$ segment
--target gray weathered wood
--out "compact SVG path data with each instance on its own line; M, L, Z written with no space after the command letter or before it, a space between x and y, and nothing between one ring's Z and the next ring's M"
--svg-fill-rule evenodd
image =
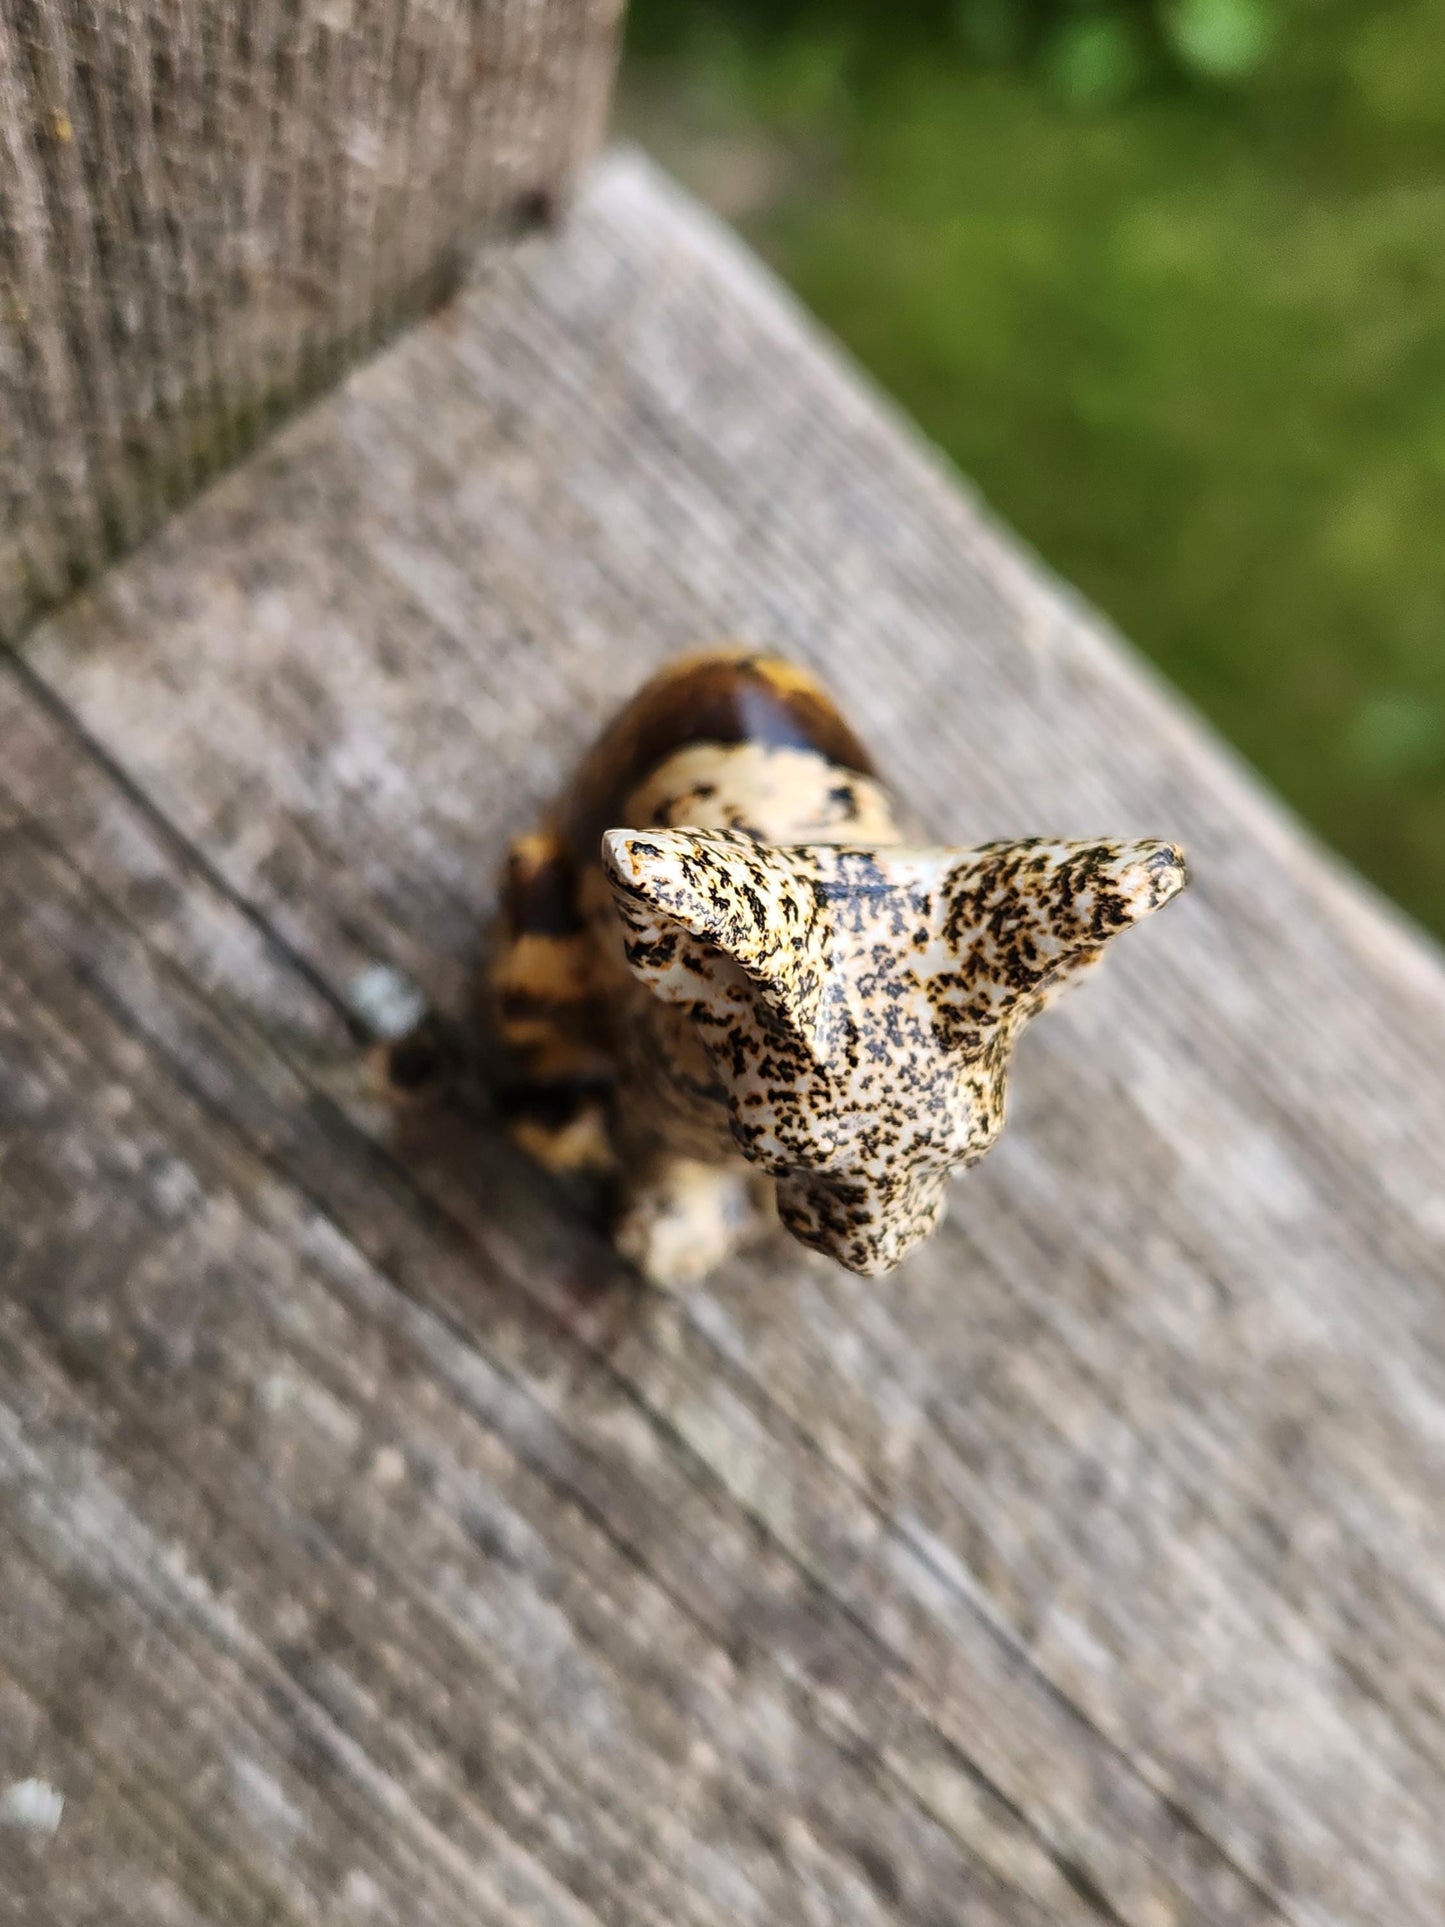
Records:
M37 611L142 533L379 333L422 308L455 281L460 251L484 231L545 219L599 140L613 66L619 0L75 0L0 0L0 639L14 636Z
M999 534L736 246L637 161L601 168L563 237L503 259L33 636L0 683L0 1264L0 1788L33 1776L66 1797L56 1832L0 1830L0 1893L26 1923L325 1921L1372 1923L1436 1927L1445 1912L1445 977L1436 956L1327 862L1123 650ZM778 1248L679 1300L637 1290L480 1116L392 1130L367 1085L361 1017L378 964L459 1009L496 859L618 697L670 650L725 633L777 644L821 665L913 802L947 835L1162 833L1190 847L1195 889L1023 1044L1010 1136L960 1188L949 1229L892 1281L867 1284Z

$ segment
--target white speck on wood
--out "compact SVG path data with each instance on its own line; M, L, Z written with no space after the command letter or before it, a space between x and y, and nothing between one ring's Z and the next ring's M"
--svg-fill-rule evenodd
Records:
M230 1761L230 1776L235 1799L252 1825L288 1845L305 1827L304 1817L275 1776L254 1759L241 1755Z
M60 1826L64 1807L64 1797L59 1790L40 1778L29 1778L10 1785L0 1795L0 1824L19 1830L44 1835L54 1835Z
M416 1025L426 1013L427 1001L421 990L402 973L387 963L376 963L356 974L348 985L348 1000L356 1013L380 1041L393 1040L402 1037Z

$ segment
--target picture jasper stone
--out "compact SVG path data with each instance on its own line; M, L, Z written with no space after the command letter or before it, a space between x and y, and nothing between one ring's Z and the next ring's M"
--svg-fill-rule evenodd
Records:
M651 1280L672 1285L698 1277L778 1220L800 1242L865 1275L888 1271L941 1220L950 1174L980 1159L1001 1131L1010 1050L1023 1024L1099 957L1111 938L1169 900L1187 880L1182 853L1170 843L1028 839L964 848L918 846L855 734L810 674L781 659L729 651L683 659L646 684L584 760L568 795L542 828L513 845L504 891L504 938L491 975L497 1025L512 1062L510 1124L519 1142L550 1170L603 1172L616 1181L618 1246Z

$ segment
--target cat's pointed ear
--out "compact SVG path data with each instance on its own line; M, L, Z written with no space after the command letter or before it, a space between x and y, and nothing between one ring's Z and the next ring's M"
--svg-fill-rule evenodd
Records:
M806 869L791 852L761 844L742 834L724 831L616 830L605 834L601 856L623 926L627 961L634 974L661 1000L734 1017L742 997L758 997L800 1037L811 1044L818 1026L826 968L826 912Z
M979 1050L1000 1024L1032 1015L1077 973L1096 962L1111 939L1169 901L1188 881L1184 858L1177 846L1157 841L1054 841L1033 839L961 851L942 879L940 904L945 962L930 984L942 1028L952 1047Z

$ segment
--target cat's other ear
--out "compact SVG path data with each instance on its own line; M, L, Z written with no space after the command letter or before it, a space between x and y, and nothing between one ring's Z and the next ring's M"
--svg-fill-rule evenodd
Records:
M661 1000L721 1014L735 1010L741 997L758 997L799 1036L809 1041L816 1032L824 988L826 912L808 873L787 852L729 831L614 830L603 837L602 860L622 922L627 961L634 974Z
M929 985L949 1047L969 1052L978 1051L1001 1024L1030 1017L1073 977L1096 962L1111 939L1169 901L1188 881L1184 858L1177 846L1159 841L1057 841L1032 839L963 850L942 878L940 907L946 963Z

